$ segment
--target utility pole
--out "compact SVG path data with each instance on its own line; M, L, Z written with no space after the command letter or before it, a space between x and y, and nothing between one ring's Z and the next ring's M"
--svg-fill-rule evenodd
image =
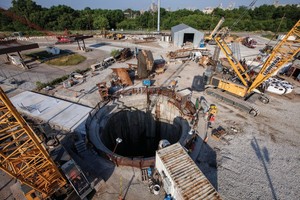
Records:
M157 31L159 34L160 30L160 0L158 0L158 16L157 27Z

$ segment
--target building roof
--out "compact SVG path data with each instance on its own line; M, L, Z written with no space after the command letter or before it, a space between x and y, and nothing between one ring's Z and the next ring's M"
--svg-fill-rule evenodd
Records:
M157 151L157 154L166 168L172 179L176 183L176 187L184 200L193 199L201 199L218 200L222 199L218 193L195 163L179 143L174 144L164 148Z
M172 27L171 30L173 32L177 32L187 29L191 29L198 32L201 32L199 31L194 28L182 23L182 24L177 25Z
M172 32L176 32L189 28L191 28L187 25L182 23L182 24L177 25L172 27L171 30Z
M68 131L74 131L85 135L85 121L89 114L92 109L88 107L66 101L52 97L28 91L25 91L15 96L10 99L18 111L19 112L30 117L41 120L41 121L48 122L50 126L57 127L63 130Z

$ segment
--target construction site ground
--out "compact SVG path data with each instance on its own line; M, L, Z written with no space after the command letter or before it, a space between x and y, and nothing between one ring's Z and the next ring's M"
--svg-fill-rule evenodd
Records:
M295 89L291 94L283 95L268 94L270 100L270 104L262 104L255 95L249 100L261 111L259 116L253 117L225 103L208 96L202 91L192 91L192 98L193 102L202 96L210 103L216 104L218 111L215 123L212 124L212 129L208 129L208 144L202 143L206 133L204 117L200 114L198 130L199 135L194 151L190 154L196 163L224 199L299 199L300 171L299 167L300 161L300 82L291 80ZM1 86L7 93L11 97L23 91L35 89L35 81L46 82L70 73L77 69L85 69L96 62L108 57L112 49L127 47L132 49L136 47L151 50L155 59L166 58L166 52L179 49L166 42L159 42L143 44L134 44L129 41L113 41L99 38L87 39L86 46L94 51L84 52L79 51L76 44L70 44L58 46L63 49L68 49L86 56L87 60L77 66L68 66L64 67L50 66L44 63L38 63L34 61L29 63L30 69L26 71L5 62L5 56L1 57L0 77ZM91 199L116 199L120 194L127 199L161 199L164 195L163 191L157 196L150 194L147 183L141 181L141 170L130 167L116 167L109 161L91 154L84 158L77 159L79 165L90 161L94 169L100 169L99 178L105 180L98 192L90 196ZM109 81L112 70L109 68L102 71L88 72L83 83L67 89L60 85L52 90L42 92L64 99L93 107L98 103L100 99L96 84L103 81ZM177 91L187 88L191 89L195 77L202 78L205 68L192 61L184 63L179 61L168 64L166 72L155 76L154 86L168 86L173 78L178 81ZM0 191L0 199L13 199L9 187L15 182L1 170ZM268 40L257 35L252 35L258 42L258 47L250 49L239 44L242 57L256 55ZM210 135L211 130L217 128L224 128L226 133L218 141ZM116 63L111 67L125 66L129 63L137 63L135 58L122 63ZM44 39L35 39L31 41L40 43L40 48L44 48L49 41ZM133 86L142 86L141 80L136 80ZM213 54L214 46L207 46ZM19 84L12 84L13 77Z

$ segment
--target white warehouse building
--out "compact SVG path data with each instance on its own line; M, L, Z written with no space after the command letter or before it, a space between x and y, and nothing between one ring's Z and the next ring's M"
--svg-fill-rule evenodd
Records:
M191 42L195 48L200 46L200 42L204 37L204 33L201 32L191 27L184 24L180 24L175 26L174 26L171 28L172 40L174 44L174 45L179 47L184 45L187 42Z

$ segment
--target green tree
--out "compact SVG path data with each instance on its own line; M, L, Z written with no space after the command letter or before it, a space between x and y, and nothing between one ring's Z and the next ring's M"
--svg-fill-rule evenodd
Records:
M117 28L120 29L133 30L138 29L138 27L136 23L136 20L132 19L127 19L117 24Z
M53 6L49 9L47 11L45 15L47 19L48 23L47 24L47 29L53 30L54 31L58 31L56 30L62 31L66 29L73 29L73 22L79 15L78 11L76 11L70 7L68 6L63 5L59 5L57 6Z
M39 12L42 11L42 7L41 6L36 4L34 1L30 0L13 0L12 2L12 6L11 11L12 11L17 14L26 18L29 19L31 13Z
M124 14L122 10L108 10L105 15L105 16L108 20L109 22L109 26L110 28L114 28L115 30L117 23L118 23L124 20Z
M84 10L79 11L79 17L76 18L80 24L74 23L74 26L78 27L82 27L78 29L89 30L90 30L94 29L93 24L93 19L94 9L93 11L90 7L86 7L85 9L84 7Z
M157 13L147 11L142 14L138 10L127 9L124 11L120 10L92 9L87 7L82 10L75 10L65 5L53 6L50 8L44 8L31 0L12 0L12 6L9 10L19 16L23 17L34 24L39 25L43 29L51 31L62 31L66 29L75 30L87 30L107 28L140 29L156 29L157 23ZM214 9L213 14L205 14L199 10L192 11L186 9L182 9L170 12L161 7L161 30L169 30L173 26L184 23L197 29L212 30L218 22L221 17L226 17L223 26L228 26L231 30L238 31L244 31L265 30L285 32L291 29L300 18L300 8L296 5L289 5L276 7L272 5L262 5L252 10L244 6L230 10L223 10L219 8ZM25 25L16 19L12 19L6 16L0 15L0 31L34 31L33 26ZM239 24L233 27L239 18ZM280 23L283 16L285 17L280 25ZM127 13L125 18L125 13Z
M275 6L271 5L273 6L267 5L263 5L259 7L256 7L253 11L252 17L255 19L263 20L268 19L272 19L273 13L275 9Z
M136 20L137 20L137 25L138 23L139 28L149 28L149 22L150 22L152 18L152 14L151 13L147 11L148 12L146 12L138 17Z
M108 29L109 27L109 22L107 18L102 16L97 16L99 17L95 18L93 24L94 28L99 29Z

